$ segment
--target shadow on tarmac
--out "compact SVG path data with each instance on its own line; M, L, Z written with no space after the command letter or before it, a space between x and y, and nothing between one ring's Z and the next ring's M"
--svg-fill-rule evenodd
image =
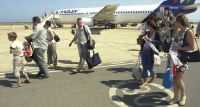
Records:
M106 70L111 71L114 73L128 72L131 72L132 70L132 68L118 67L114 67L116 68L109 68Z
M8 87L12 88L14 83L16 83L16 81L10 80L0 80L0 86L7 87Z
M129 93L127 92L131 91L129 92L134 92L134 90L144 90L140 88L139 87L140 83L138 81L134 80L110 80L106 81L101 81L101 83L109 87L113 87L117 88L117 92L116 90L117 95L110 96L112 97L112 101L121 102L122 102L130 107L153 107L164 106L169 105L169 104L168 100L164 99L168 97L168 94L159 90L158 91L152 90L149 91L144 93L127 94L122 92L122 90L126 89L130 90L125 92Z
M74 62L70 60L58 60L59 63L68 64L78 64L78 62Z

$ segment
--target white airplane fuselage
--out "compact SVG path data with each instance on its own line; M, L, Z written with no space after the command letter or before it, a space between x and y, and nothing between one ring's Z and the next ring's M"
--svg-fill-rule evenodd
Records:
M158 4L154 5L139 5L123 6L119 6L114 13L114 20L113 20L107 23L119 24L132 23L139 23L142 21L152 12L160 5ZM54 14L54 19L57 23L68 24L74 24L76 23L76 19L80 17L84 20L86 24L91 25L93 25L93 17L104 7L99 7L95 8L77 8L69 9L57 10Z

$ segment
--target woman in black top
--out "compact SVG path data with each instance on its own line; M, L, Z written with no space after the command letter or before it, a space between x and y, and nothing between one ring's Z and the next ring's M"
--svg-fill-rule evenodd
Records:
M185 58L181 57L181 53L184 52L190 51L194 50L194 42L193 38L194 34L193 33L189 28L189 23L187 18L182 14L181 14L176 17L176 22L175 24L177 29L178 35L176 39L177 46L176 46L175 50L177 50L179 58L183 65L179 67L177 67L177 71L175 76L174 77L174 97L171 103L177 103L182 106L185 105L186 101L186 97L184 81L183 80L184 72L187 71L187 59L183 59Z

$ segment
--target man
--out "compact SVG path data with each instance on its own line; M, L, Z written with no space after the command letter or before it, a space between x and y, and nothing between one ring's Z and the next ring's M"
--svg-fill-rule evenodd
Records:
M75 42L77 43L79 54L80 59L79 64L77 70L77 72L80 72L80 70L84 70L84 66L88 53L87 42L91 37L91 32L88 26L84 25L83 20L82 22L82 18L78 18L77 21L77 28L75 34L75 35L72 41L70 42L69 47L71 47L72 43Z
M48 34L48 30L47 30L51 25L51 23L50 22L46 22L44 26L41 24L41 20L40 18L36 16L37 17L33 17L32 22L33 20L33 33L31 37L34 50L33 52L33 56L32 56L34 61L35 61L38 66L40 71L39 72L37 75L37 77L49 78L47 77L49 77L48 72L48 70L47 65L45 61L44 54L47 49L48 45L48 37L47 39Z

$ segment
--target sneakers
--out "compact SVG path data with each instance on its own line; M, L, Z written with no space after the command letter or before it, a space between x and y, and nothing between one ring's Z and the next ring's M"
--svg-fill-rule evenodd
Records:
M178 104L180 106L185 106L187 97L185 96L183 96L181 100L179 100L175 98L169 101L170 106L171 105L174 104Z
M187 103L186 102L187 97L185 96L181 97L183 98L177 103L181 106L183 106Z

